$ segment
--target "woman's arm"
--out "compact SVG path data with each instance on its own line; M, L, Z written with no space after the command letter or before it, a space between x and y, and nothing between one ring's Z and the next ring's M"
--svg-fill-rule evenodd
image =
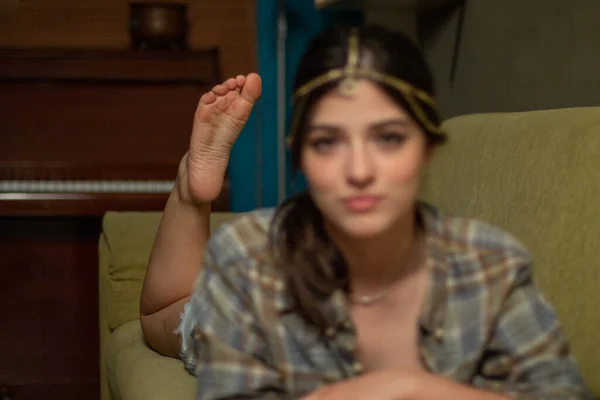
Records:
M178 178L166 204L152 250L147 271L142 290L140 308L140 320L145 337L149 345L160 354L172 357L179 357L181 338L174 333L179 324L181 313L192 292L195 279L200 270L204 251L209 234L210 224L210 203L199 203L186 200L180 193L181 178Z
M398 398L404 400L453 400L457 399L464 400L511 400L520 398L518 397L513 397L506 394L502 394L475 388L460 384L438 376L429 375L423 377L422 381L412 386L414 391L402 397ZM536 396L530 399L538 399Z
M474 399L491 400L500 399L555 400L593 400L594 397L585 384L569 348L567 340L555 310L534 284L531 266L527 264L519 265L502 306L479 368L470 388L438 377L428 376L424 378L412 397L406 400L448 400L458 398L466 400Z
M527 400L595 400L594 396L586 386L571 353L560 323L552 306L536 288L532 281L531 268L527 265L521 265L504 302L480 366L474 379L469 385L454 382L442 377L426 373L398 370L376 372L324 388L308 396L306 400L326 399L331 400L339 399L424 400L506 400L510 399Z
M300 399L303 400L458 400L512 400L512 397L459 384L438 376L419 372L403 370L386 370L372 373L328 386Z
M534 285L530 265L520 267L519 272L510 292L504 303L477 377L474 382L475 387L467 387L436 376L427 375L416 379L419 384L414 386L412 395L400 398L407 400L450 400L459 398L465 400L500 400L504 399L543 400L594 400L594 396L586 386L570 351L567 340L555 311L551 305Z
M283 347L280 336L272 334L277 322L272 320L264 321L261 316L275 314L269 308L274 305L266 293L250 276L260 276L256 262L246 258L222 264L214 262L223 243L228 241L228 231L218 231L208 244L206 259L195 289L186 317L191 324L184 328L183 358L187 369L195 375L197 380L197 400L230 399L259 399L270 400L291 398L291 393L287 392L285 375L294 373L285 362L274 358L274 347Z
M551 304L535 286L530 265L521 265L518 270L498 317L480 367L472 387L457 384L438 377L428 376L422 379L413 396L406 400L449 400L457 398L468 400L524 399L531 400L594 400L594 396L585 385L581 374L569 349L568 343L557 315Z
M481 387L508 394L517 398L567 400L581 400L594 399L587 387L571 353L567 339L554 308L534 284L531 265L522 265L519 269L501 309L475 383Z
M225 173L229 160L231 148L242 130L262 89L260 77L256 73L229 79L201 97L195 114L189 150L180 162L176 183L167 202L152 251L140 301L140 318L144 334L150 346L161 354L176 357L179 353L180 338L174 332L179 323L179 317L192 292L195 278L201 268L204 250L208 239L210 227L210 204L221 192Z

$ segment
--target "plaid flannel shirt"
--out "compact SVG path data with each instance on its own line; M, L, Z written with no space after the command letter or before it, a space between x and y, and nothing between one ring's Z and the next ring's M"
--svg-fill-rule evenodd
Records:
M571 355L563 332L554 310L532 282L531 255L515 238L496 228L479 221L445 215L433 206L423 203L418 207L425 226L430 283L420 320L419 349L425 366L431 372L474 387L503 393L518 399L561 400L593 399ZM279 399L298 398L325 385L365 373L356 355L356 334L342 290L332 294L324 309L329 323L325 336L308 326L293 312L287 311L292 303L281 275L268 260L267 241L273 210L267 209L248 213L223 226L212 235L206 250L204 264L190 302L186 305L179 331L183 339L181 356L186 368L197 378L197 399Z

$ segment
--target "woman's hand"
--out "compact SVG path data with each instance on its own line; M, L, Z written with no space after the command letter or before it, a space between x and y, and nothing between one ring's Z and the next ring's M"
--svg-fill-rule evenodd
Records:
M409 400L418 384L417 382L420 378L420 374L402 370L390 370L386 371L375 372L326 386L300 399L303 400Z
M389 370L376 372L330 385L316 391L300 400L425 400L512 400L509 396L476 388L449 380L443 377L424 372L420 372L408 370Z

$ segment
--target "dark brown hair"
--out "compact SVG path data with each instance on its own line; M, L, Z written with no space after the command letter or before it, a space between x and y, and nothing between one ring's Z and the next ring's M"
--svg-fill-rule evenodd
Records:
M327 322L323 310L323 304L335 290L347 288L348 282L346 265L340 252L325 231L322 214L313 201L308 191L287 200L278 207L271 230L270 245L275 264L284 272L288 289L294 301L294 310L307 322L324 331ZM368 25L357 29L359 40L359 65L373 69L381 73L404 80L413 86L434 96L433 80L421 50L405 35L376 26ZM345 67L348 55L348 40L351 27L335 26L322 33L312 40L297 69L295 83L295 90L332 69ZM291 145L291 161L295 172L300 168L302 150L306 135L308 118L318 99L338 85L340 81L332 81L312 91L304 100L304 107L294 110L299 124ZM427 130L411 108L408 100L397 90L385 85L379 86L404 109L420 127L426 136L429 145L442 144L446 139L445 135ZM431 123L437 126L441 121L437 110L424 104L418 103Z

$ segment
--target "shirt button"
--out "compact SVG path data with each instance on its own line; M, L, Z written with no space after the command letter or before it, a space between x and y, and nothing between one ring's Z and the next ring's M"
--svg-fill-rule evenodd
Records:
M355 362L352 366L353 371L357 374L361 374L364 370L364 366L359 362Z
M266 286L269 286L273 284L273 280L270 276L264 275L260 278L262 284Z
M276 280L274 284L274 286L275 290L279 291L283 291L284 287L284 285L283 281L279 280Z
M193 337L195 340L202 341L206 338L203 332L200 331L196 329L193 332Z
M326 337L331 338L335 335L335 329L331 327L328 327L325 331L325 333Z
M440 327L441 328L437 328L434 333L434 338L437 340L435 341L441 342L443 339L445 333L444 329Z

